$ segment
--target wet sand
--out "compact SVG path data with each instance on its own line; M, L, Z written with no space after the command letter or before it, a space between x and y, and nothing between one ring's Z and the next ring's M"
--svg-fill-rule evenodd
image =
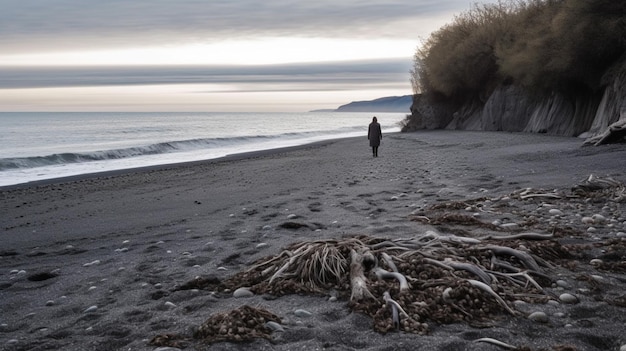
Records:
M623 202L610 199L594 201L534 199L523 200L510 196L528 188L565 193L592 174L626 183L626 145L583 147L580 139L528 134L450 131L385 134L377 159L372 157L366 138L351 138L218 160L134 170L0 188L0 306L0 345L8 350L64 349L69 350L155 350L162 346L148 344L156 335L175 334L187 336L210 316L246 305L265 308L281 318L285 331L272 333L271 340L260 339L244 344L225 342L209 345L189 339L184 345L188 349L232 350L241 349L281 350L302 349L352 350L500 350L498 346L474 341L485 336L530 349L617 350L626 343L626 309L618 302L626 299L626 274L618 270L602 270L589 264L592 259L605 259L609 239L616 244L614 261L625 262L626 216ZM560 238L595 247L576 257L578 268L556 267L548 272L568 284L548 286L557 296L564 291L576 295L581 302L572 305L555 302L522 307L523 314L540 309L550 318L544 323L503 314L490 327L478 328L462 323L444 324L430 323L427 335L396 332L384 334L373 331L371 317L350 310L346 298L328 302L328 296L289 295L272 298L262 294L236 299L229 291L179 290L181 286L199 276L212 275L225 280L264 256L277 255L290 243L364 235L385 238L410 237L431 230L459 229L413 219L431 217L434 204L468 201L483 208L507 197L511 203L496 211L485 211L482 222L522 222L523 213L537 217L531 230L549 234L555 225L571 229L570 236ZM601 213L607 221L591 225L580 218ZM579 275L600 276L593 290ZM307 318L293 313L298 308L312 313ZM546 208L559 209L564 215L554 217ZM470 227L467 232L480 234L481 228ZM283 225L288 222L298 222L298 227Z

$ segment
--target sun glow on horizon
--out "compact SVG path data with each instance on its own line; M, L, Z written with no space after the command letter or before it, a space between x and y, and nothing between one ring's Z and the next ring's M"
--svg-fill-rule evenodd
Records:
M0 66L85 66L160 65L260 65L361 60L391 58L412 57L416 46L416 41L406 40L357 40L314 38L266 38L262 39L239 41L229 41L207 44L186 44L177 46L147 47L139 48L75 51L0 55Z

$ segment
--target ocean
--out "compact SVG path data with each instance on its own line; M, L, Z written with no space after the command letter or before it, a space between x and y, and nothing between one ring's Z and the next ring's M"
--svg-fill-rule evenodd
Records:
M213 159L234 154L307 144L323 140L360 136L366 137L368 125L371 121L372 116L376 115L385 133L400 131L399 123L406 115L402 113L360 113L338 112L271 113L110 113L105 112L91 113L66 112L46 113L18 113L0 112L0 187L62 177L149 166Z

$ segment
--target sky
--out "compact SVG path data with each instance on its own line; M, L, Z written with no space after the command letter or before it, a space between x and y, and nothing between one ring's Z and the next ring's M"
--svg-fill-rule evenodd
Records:
M416 49L434 31L453 20L454 16L468 10L473 3L465 0L120 0L0 0L0 111L118 111L301 112L319 109L333 109L348 102L412 94L409 74Z

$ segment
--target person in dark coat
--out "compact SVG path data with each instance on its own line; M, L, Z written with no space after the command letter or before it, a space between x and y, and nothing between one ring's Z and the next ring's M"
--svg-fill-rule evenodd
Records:
M382 137L381 125L377 122L377 118L374 116L372 121L369 125L368 131L368 135L369 143L372 148L373 156L378 158L378 149L380 145Z

